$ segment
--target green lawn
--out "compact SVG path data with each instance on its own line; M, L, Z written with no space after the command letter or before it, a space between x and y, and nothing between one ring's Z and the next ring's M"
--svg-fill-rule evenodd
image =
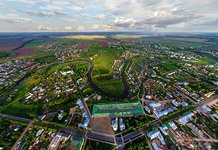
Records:
M160 74L163 74L167 72L174 71L179 68L180 68L179 62L180 64L181 60L173 58L165 57L164 57L160 59L164 62L161 66L161 69L159 71Z
M144 36L142 35L134 35L120 34L116 34L118 35L113 35L110 37L115 38L122 39L123 38L127 38L131 39L140 38Z
M199 61L190 61L190 63L195 64L204 65L208 65L216 63L217 62L213 59L206 57L201 58Z
M85 55L85 57L89 57L88 58L92 56L97 54L97 57L92 60L95 65L94 70L99 68L103 68L108 70L111 71L111 67L114 60L119 57L124 50L119 50L116 48L103 48L98 45L99 44L91 43L90 46L89 50Z
M49 52L48 53L46 52L47 53L43 52L32 56L35 60L35 62L40 63L48 63L55 62L57 60L54 54L53 54Z
M123 91L123 85L121 80L122 79L118 80L109 79L107 74L105 75L97 76L99 75L97 75L93 77L94 82L104 91L113 95L120 95Z
M121 80L114 80L109 78L109 74L113 71L111 67L115 59L116 59L120 56L123 51L124 50L118 50L115 48L104 48L100 47L96 44L94 44L92 43L90 47L89 51L86 55L86 57L93 57L91 56L98 54L96 55L98 56L91 60L94 64L94 68L92 74L93 79L97 86L98 85L104 91L114 95L118 95L122 93L123 89L123 86Z
M42 45L44 42L45 41L32 41L30 42L26 44L25 43L25 47L36 46Z
M31 116L37 112L35 111L40 111L40 108L42 108L38 105L25 105L21 103L21 101L25 96L25 94L31 90L36 84L38 84L40 77L36 75L33 75L24 82L13 95L12 99L14 100L6 105L0 107L1 108L1 112L3 113L26 117Z
M2 113L9 114L17 116L30 118L35 117L37 117L37 115L42 113L42 106L40 105L35 104L29 105L22 104L20 101L17 101L12 104L6 107L2 112Z

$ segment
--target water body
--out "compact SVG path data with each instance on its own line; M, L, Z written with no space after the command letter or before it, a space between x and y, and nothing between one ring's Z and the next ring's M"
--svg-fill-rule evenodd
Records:
M0 102L1 104L4 100L4 98L0 96Z
M21 84L25 82L28 77L23 77L22 79L18 81L18 82L10 91L11 93L18 89Z
M129 89L128 84L125 78L125 72L127 65L127 61L125 64L123 68L122 69L121 74L123 86L124 90L123 91L120 95L113 95L105 91L104 91L99 87L95 84L92 78L92 73L94 66L93 62L89 61L90 60L85 60L86 63L87 61L90 65L87 75L89 84L90 84L93 89L98 93L102 95L103 95L113 98L123 99L127 97L129 93L128 91Z
M22 79L18 81L18 82L15 86L10 89L10 93L12 93L19 88L21 84L25 82L28 77L23 77ZM0 103L3 103L5 100L5 98L1 96L0 97Z

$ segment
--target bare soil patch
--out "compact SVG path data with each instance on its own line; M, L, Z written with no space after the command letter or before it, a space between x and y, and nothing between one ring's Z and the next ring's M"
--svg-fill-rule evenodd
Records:
M111 123L111 118L108 116L103 116L99 117L99 116L97 117L93 117L92 126L93 131L98 132L104 133L106 134L113 135L115 134L112 128Z
M38 53L38 50L37 52L36 47L25 47L18 49L17 52L19 56L28 56L33 55Z

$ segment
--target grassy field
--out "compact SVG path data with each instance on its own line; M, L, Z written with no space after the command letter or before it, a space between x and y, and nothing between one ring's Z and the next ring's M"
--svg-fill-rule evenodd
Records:
M93 79L96 84L102 89L105 91L114 95L118 95L122 93L123 89L121 78L120 80L114 80L110 78L109 77L109 76L113 71L111 67L113 63L113 61L119 57L123 51L124 50L118 50L115 48L103 48L98 45L94 43L93 42L90 46L89 51L85 56L87 58L89 58L95 55L97 56L91 60L94 64L94 68L92 74Z
M116 95L120 95L123 91L123 85L121 80L122 79L118 80L109 79L107 74L105 75L97 76L99 75L97 75L93 77L94 82L100 87L101 87L101 89L111 94Z
M25 47L34 46L38 46L44 44L44 41L32 41L30 42L26 44L25 43Z
M37 112L41 110L39 105L23 105L20 100L22 100L25 96L25 94L31 90L35 85L39 83L40 79L40 76L38 75L33 75L24 82L12 96L12 102L8 103L5 105L0 107L2 113L11 114L19 116L23 116L28 117L26 116L31 116L31 114L35 114Z
M180 68L180 65L178 63L182 62L181 61L177 59L173 58L163 57L162 60L164 62L161 66L161 69L159 71L160 74L163 74L167 72L174 71L179 68Z
M201 58L199 61L190 61L190 63L195 64L204 65L208 65L216 63L217 62L213 59L206 57Z
M111 67L114 60L120 56L123 51L124 50L118 50L115 48L103 48L95 46L91 46L89 51L88 54L90 56L96 55L97 53L97 57L92 60L95 65L94 69L98 69L98 67L110 70L110 71L112 70Z
M2 112L2 113L9 114L17 116L31 118L29 117L33 118L31 117L37 117L37 114L41 114L42 112L42 106L40 105L35 104L29 105L24 105L19 101L15 101L15 102L5 108Z
M140 38L144 36L142 35L130 35L124 34L120 34L118 35L113 35L112 38L116 38L120 39L125 38L131 38L129 39Z

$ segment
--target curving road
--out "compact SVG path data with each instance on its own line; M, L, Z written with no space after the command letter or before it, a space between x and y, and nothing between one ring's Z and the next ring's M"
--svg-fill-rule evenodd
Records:
M127 62L125 62L125 64L123 68L122 67L121 75L122 79L123 87L124 88L122 93L119 95L113 95L103 90L95 84L92 78L92 73L94 66L93 62L88 60L82 60L90 64L90 66L87 74L88 80L92 88L98 93L102 95L103 95L114 98L123 99L127 97L129 92L127 91L129 90L127 82L125 78L125 71L127 66Z

